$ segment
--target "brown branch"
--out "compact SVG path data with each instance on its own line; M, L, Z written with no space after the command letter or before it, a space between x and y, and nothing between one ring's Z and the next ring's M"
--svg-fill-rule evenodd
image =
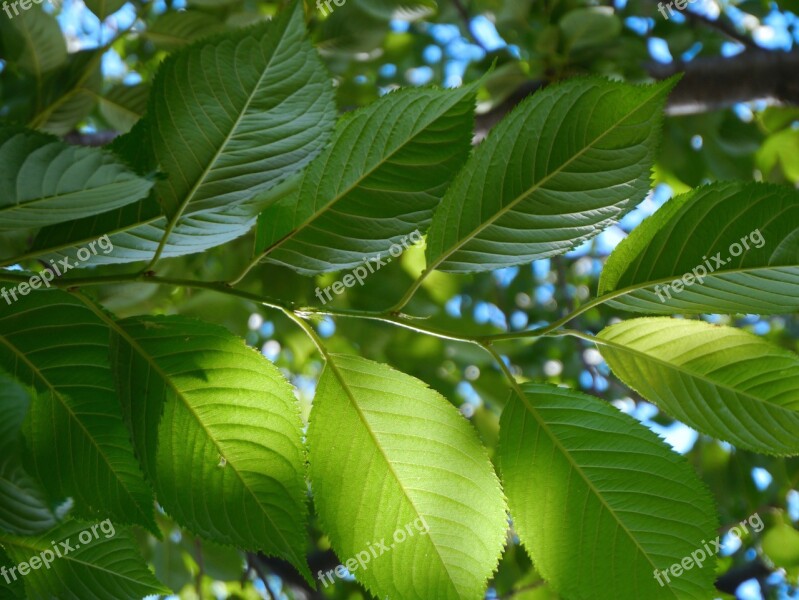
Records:
M464 23L465 27L473 41L482 49L486 52L489 52L477 35L475 33L471 18L468 11L461 1L463 0L452 0L454 6Z
M688 20L714 30L720 33L731 40L739 43L751 50L756 50L759 48L755 43L752 38L739 32L733 24L721 16L718 19L714 20L705 15L687 10L683 12Z
M719 57L699 58L688 62L678 61L668 64L649 63L644 66L652 78L660 81L681 72L683 77L670 96L667 106L667 113L673 115L702 113L729 107L737 103L762 100L791 105L799 105L799 80L796 76L799 71L799 51L783 52L758 49L747 51L732 57ZM487 113L477 116L475 141L483 139L489 130L527 96L546 84L539 81L528 81L523 84L506 100Z
M728 107L736 103L763 100L788 104L799 104L799 80L795 77L799 69L799 51L786 52L759 50L751 50L732 57L721 57L701 58L685 63L678 61L668 65L652 64L647 65L648 72L654 79L664 79L681 72L685 75L670 96L667 109L670 114L688 114L705 112Z

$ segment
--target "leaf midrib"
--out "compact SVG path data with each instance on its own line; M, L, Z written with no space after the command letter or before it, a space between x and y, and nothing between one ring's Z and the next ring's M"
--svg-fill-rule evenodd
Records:
M417 516L424 517L418 509L406 489L379 441L377 436L355 398L354 394L347 383L343 374L335 363L334 359L335 355L325 353L327 362L350 402L386 464L406 499ZM451 589L457 594L459 591L450 572L446 563L441 555L437 545L430 536L431 544L444 570L447 574Z
M620 352L626 352L637 357L642 357L665 367L670 370L693 377L714 387L719 388L737 395L742 395L756 403L760 403L771 409L776 409L789 415L795 415L799 416L799 412L771 402L753 395L746 391L737 389L725 383L715 381L702 374L685 368L681 365L676 365L665 360L628 346L623 345L615 341L597 336L593 336L591 340L598 345L610 346ZM668 343L674 342L674 338L668 338ZM649 333L647 337L653 334ZM662 333L662 330L657 333Z
M664 283L670 283L677 279L681 279L685 273L678 275L673 275L658 279L652 279L645 282L634 283L624 288L611 290L605 290L605 295L600 297L606 296L609 301L619 297L628 295L637 291L646 290L652 286ZM794 269L799 268L799 264L789 265L778 265L756 266L724 270L716 270L703 278L707 280L712 279L718 279L719 274L724 275L747 274L759 271L777 271L781 269ZM663 304L668 307L668 302Z
M293 17L287 21L286 28L280 32L280 36L262 70L257 82L256 82L238 116L214 155L187 194L172 217L167 216L167 221L163 240L158 246L165 246L175 227L188 206L215 166L245 118L254 99L261 90L262 84L268 73L279 50L285 42L286 34L293 21ZM260 48L266 32L259 38L254 38ZM274 20L270 32L274 34L276 28ZM234 45L238 48L244 40L241 40ZM248 36L245 40L252 37Z
M358 176L352 183L337 194L322 207L317 210L298 225L288 234L264 251L265 257L281 247L300 233L324 213L331 209L339 202L348 195L409 145L414 142L429 127L447 114L450 110L471 93L471 86L452 94L456 100L446 105L446 110L437 113L435 117L425 121L423 118L424 125L420 126L404 141L379 160L371 167ZM335 140L331 145L330 153L335 149ZM305 178L304 174L297 186L301 186ZM347 127L352 126L354 119L344 126ZM320 177L320 182L324 177L324 172Z
M117 578L126 580L137 585L152 587L150 584L134 579L124 574L112 571L95 563L86 562L75 558L71 553L60 557L59 560L65 560L109 575ZM50 549L52 547L47 545L40 547L34 544L26 543L17 537L12 537L10 542L6 536L0 535L0 539L2 539L5 544L19 548L31 553L31 555L37 554L44 550ZM67 540L73 537L69 536Z
M433 271L469 242L474 239L487 228L491 226L500 218L515 208L519 204L541 189L548 182L581 157L606 136L614 131L633 115L640 111L645 105L662 92L658 87L652 95L647 97L640 105L614 124L557 168L553 172L548 174L514 199L445 251L441 253L431 265L426 268L427 273Z
M46 385L53 397L58 399L59 403L66 411L73 422L77 424L79 428L94 447L97 453L107 465L109 472L114 474L116 482L119 484L120 489L124 490L127 495L144 519L144 522L148 522L152 519L145 514L137 501L133 496L131 492L123 482L94 437L86 428L77 416L61 394L56 388L44 375L37 366L32 363L25 354L10 342L5 335L0 334L0 343L4 344L11 352L18 356L21 361L31 370L36 377Z
M521 399L524 406L537 422L572 467L580 476L595 496L633 543L636 548L652 567L657 570L657 566L640 544L638 540L632 533L626 525L618 516L615 510L608 504L603 495L596 487L593 482L585 473L569 451L562 444L560 440L551 429L532 404L524 393L521 387L513 380L512 385L515 392ZM678 595L669 584L668 588L676 600L680 600Z
M156 362L133 337L115 321L109 318L93 305L90 300L80 298L99 316L108 324L110 328L126 341L174 393L191 415L217 450L220 456L225 456L217 440L210 432L202 420L188 401L184 393L176 387L170 376L163 371ZM277 526L263 504L245 481L234 462L228 461L227 464L236 475L244 488L261 508L262 512L293 558L298 564L302 564L302 560L297 556L294 549Z
M0 205L0 216L4 216L9 213L22 212L29 209L36 210L41 210L38 205L61 201L68 202L74 198L80 198L89 193L106 193L111 189L124 186L142 180L136 177L131 177L130 179L118 180L105 184L85 189L72 191L64 193L42 196L26 201L15 204ZM43 207L47 210L60 211L65 210L80 210L80 204L74 203L76 205L65 208ZM94 207L99 209L93 213L80 218L85 218L93 216L109 210L114 210L114 208L104 210L95 203ZM135 202L142 199L140 196L132 199L126 204L116 207L119 208Z

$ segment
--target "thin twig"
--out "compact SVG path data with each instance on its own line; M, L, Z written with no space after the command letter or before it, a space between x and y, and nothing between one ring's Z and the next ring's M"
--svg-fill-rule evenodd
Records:
M463 4L461 0L452 0L454 6L460 15L469 34L472 39L481 49L487 53L490 51L488 49L476 34L472 20L467 9Z
M737 42L750 49L757 49L759 48L752 38L739 32L732 23L724 20L720 15L718 19L714 20L705 15L687 10L683 14L692 22L700 24L721 34L733 41Z
M253 553L248 553L246 555L248 564L256 573L263 582L266 589L266 594L267 600L273 600L274 597L269 589L269 585L266 572L265 572L258 556Z

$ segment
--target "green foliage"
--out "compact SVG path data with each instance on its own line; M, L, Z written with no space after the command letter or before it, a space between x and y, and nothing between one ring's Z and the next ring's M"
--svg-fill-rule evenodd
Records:
M0 530L17 535L30 535L53 528L56 521L40 485L26 471L23 464L24 448L22 425L29 408L30 400L30 393L14 380L6 375L0 373Z
M344 559L365 552L367 565L355 574L377 597L397 597L420 600L431 597L451 600L480 597L503 547L506 527L505 504L499 483L486 454L474 432L447 401L418 380L384 366L358 357L331 355L321 378L310 419L310 475L317 510L338 555ZM371 556L370 544L386 543ZM397 572L406 573L410 577L397 577Z
M109 334L104 322L92 311L68 293L56 290L48 293L34 293L20 299L5 310L0 320L0 367L36 393L35 402L31 402L24 428L32 474L43 484L53 499L75 498L76 514L84 518L111 518L122 524L136 523L154 529L152 494L142 477L134 456L116 397L109 360Z
M90 522L70 521L51 530L42 536L22 538L0 534L0 540L12 561L4 562L4 566L26 562L48 550L53 557L55 547L62 556L56 556L48 568L41 566L24 577L25 587L29 598L46 598L57 597L66 600L118 600L122 598L138 598L153 594L166 594L170 591L159 583L148 569L128 532L114 529L114 534L106 533ZM92 532L93 526L96 533L92 533L90 543L81 545L77 541L82 532ZM72 548L68 553L62 545L64 541Z
M474 86L467 86L454 91L426 90L405 90L391 94L344 120L328 148L300 177L288 183L276 202L260 215L256 246L274 263L287 265L306 275L355 267L368 257L387 253L392 244L419 229L425 231L454 173L469 153L474 107Z
M564 253L602 231L641 201L649 188L649 175L658 139L662 107L672 82L639 88L595 79L580 79L549 87L526 100L489 134L460 172L437 211L430 229L427 251L428 268L457 273L476 272L525 263Z
M599 347L614 373L628 385L684 422L714 437L757 452L786 455L799 453L799 356L750 334L733 328L713 326L702 322L659 318L632 319L609 327L599 334Z
M623 241L608 259L599 286L599 294L610 294L609 304L632 311L658 314L745 313L774 314L795 312L799 307L799 296L795 293L799 282L799 195L785 187L744 183L716 183L674 198ZM680 292L660 289L681 278L688 273L695 282Z
M30 10L24 11L13 20L4 18L0 20L0 30L8 58L12 60L21 68L40 79L45 74L63 65L67 59L67 48L58 23L54 17L37 8Z
M124 5L126 0L87 0L86 5L97 17L103 20L120 9Z
M651 432L629 416L592 397L571 390L527 383L521 389L522 396L514 395L502 413L500 447L502 478L519 536L531 554L540 573L569 598L615 599L641 597L655 599L704 599L712 582L714 557L709 557L704 569L695 569L663 586L653 578L653 570L678 562L713 537L716 524L711 498L691 468ZM611 540L605 552L595 552L596 540Z
M275 367L222 328L177 317L165 318L133 318L116 323L106 320L112 331L111 358L123 412L138 458L164 509L185 527L207 538L251 550L261 550L287 559L311 579L303 557L302 533L306 518L301 425L292 390Z
M130 204L147 195L154 183L135 174L115 156L103 150L70 146L53 137L18 128L2 128L0 132L0 160L7 168L0 177L0 230L36 228L81 218L115 209Z
M132 1L137 20L102 46L69 53L55 19L38 7L0 23L0 257L0 568L12 568L105 522L115 529L15 581L0 579L0 598L136 599L149 595L261 598L260 578L274 597L434 599L694 600L715 597L714 579L744 562L744 551L659 582L656 576L703 547L728 523L770 506L767 532L753 531L743 543L790 578L799 578L796 530L786 506L799 478L799 374L794 314L799 307L799 196L792 157L797 113L791 108L768 109L747 124L723 114L667 120L662 150L664 108L677 78L645 83L636 51L645 42L623 26L625 10L580 4L352 0L329 11L301 3L193 0L185 11ZM444 25L469 17L471 9L488 14L514 46L487 51L464 72L465 85L395 89L425 61L436 84L453 75L434 59ZM426 236L426 248L411 248L358 279L346 272L386 253L417 230ZM107 32L118 27L122 2L86 1ZM693 433L699 434L684 458L650 431ZM676 53L694 47L681 31L658 23L653 30ZM664 182L680 193L641 223L636 207L661 197ZM607 238L632 229L605 262L596 297L590 298ZM111 51L142 83L102 74ZM100 149L74 144L110 128L118 137ZM533 82L538 91L522 100L514 86ZM752 485L755 468L773 477L765 486ZM111 249L86 255L106 235ZM711 269L707 261L718 253L729 259ZM629 320L629 312L661 315ZM320 287L337 294L328 305Z
M375 17L387 20L394 19L399 19L411 21L419 19L433 15L437 9L436 0L354 0L360 9L369 14Z

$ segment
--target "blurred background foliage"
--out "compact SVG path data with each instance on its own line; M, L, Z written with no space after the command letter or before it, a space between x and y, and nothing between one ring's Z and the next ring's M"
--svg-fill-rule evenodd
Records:
M666 20L654 0L345 0L342 5L305 2L310 31L335 81L341 112L356 109L399 87L432 84L451 88L487 75L478 98L479 122L486 128L529 91L558 79L589 73L645 82L655 69L688 69L699 61L745 57L749 52L768 53L767 60L793 56L799 36L798 0L696 0ZM154 73L167 54L214 32L246 26L276 14L280 3L251 0L68 0L19 11L0 11L0 117L87 144L102 145L131 127L143 112ZM754 96L717 110L700 109L666 117L651 196L617 225L564 257L470 277L434 273L406 311L429 318L428 325L468 333L496 333L542 325L562 316L594 295L603 260L629 231L676 193L716 180L760 180L795 185L799 182L799 109ZM799 599L799 460L755 455L706 438L663 415L612 378L598 352L577 339L508 342L501 349L515 372L533 380L561 383L601 397L642 421L688 458L712 491L718 506L725 544L719 563L719 598ZM358 353L418 377L446 396L474 425L489 449L496 449L499 416L508 392L500 372L474 347L444 341L372 321L339 318L322 320L317 327L334 351ZM162 516L163 542L143 533L139 539L157 575L183 598L368 598L351 579L313 592L284 563L193 540ZM308 338L286 319L246 302L208 292L124 284L101 289L99 298L120 317L144 313L182 313L225 325L281 367L296 386L306 418L322 365ZM394 304L423 265L423 251L413 249L334 301L336 307L380 311ZM160 262L159 275L221 281L240 271L251 255L252 239L247 237L208 253ZM543 600L556 598L513 537L486 597ZM339 273L308 280L284 268L263 265L250 276L242 289L302 305L318 305L314 291L339 279ZM705 315L707 322L735 324L798 352L799 324L794 316L776 317ZM309 530L308 553L313 572L339 564L316 525ZM572 326L595 333L621 315L603 306L583 314ZM739 542L725 530L757 511L767 527ZM29 243L33 232L20 231L0 238L0 256L14 256ZM130 271L130 267L107 267L108 272Z

